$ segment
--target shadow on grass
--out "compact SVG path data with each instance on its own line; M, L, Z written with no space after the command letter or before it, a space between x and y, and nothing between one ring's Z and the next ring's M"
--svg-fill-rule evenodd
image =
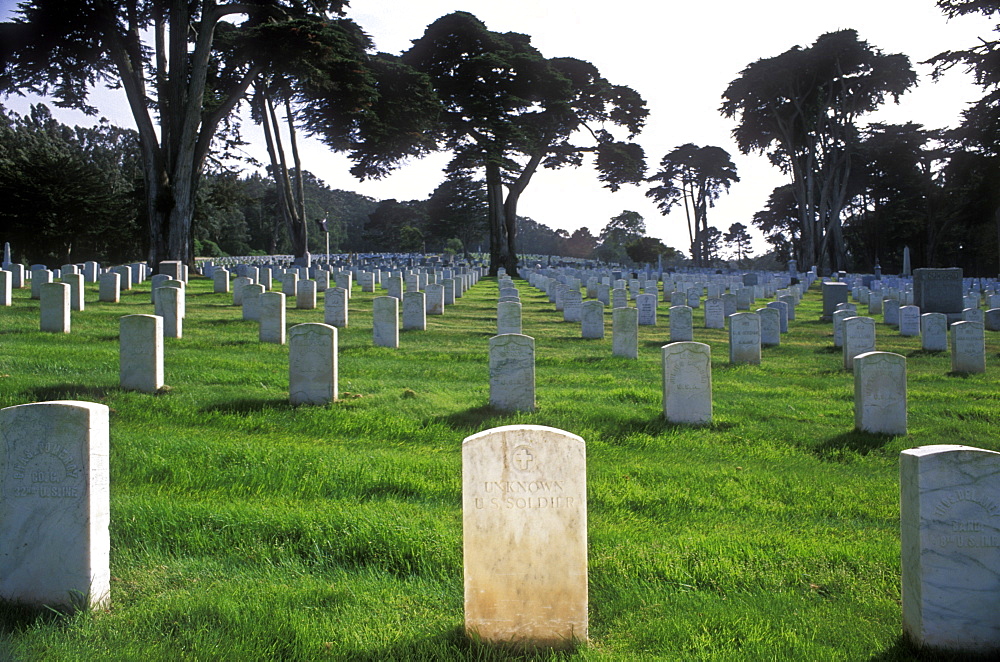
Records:
M611 445L620 445L636 435L647 435L654 438L660 436L698 430L707 430L723 432L737 427L735 423L715 421L707 425L697 425L669 422L660 414L652 418L635 418L619 422L614 426L613 430L604 436L604 441Z
M253 399L244 399L221 403L216 404L201 408L199 411L206 413L225 413L243 415L271 410L272 411L288 411L294 409L287 398Z
M996 659L996 654L990 654L954 653L930 649L924 649L914 646L905 636L901 635L896 640L893 646L886 650L869 657L867 662L983 662Z
M919 350L914 350L906 354L906 356L912 358L912 357L935 356L941 355L945 353L945 350L927 350L921 349Z
M39 625L55 623L65 618L68 614L50 607L39 607L10 601L0 600L0 634L10 634ZM3 651L0 647L0 659L8 659L2 657Z
M814 353L819 354L840 354L844 351L841 347L837 347L832 345L828 345L814 349Z
M863 456L883 448L894 439L895 435L869 433L857 430L852 431L831 437L812 447L810 452L822 459L834 459L844 451L856 453Z
M506 413L488 405L483 405L463 410L435 419L439 422L450 427L455 430L476 429L481 429L484 422L489 419L502 416Z
M113 391L118 391L119 387L97 387L78 384L60 384L56 385L30 388L26 391L32 395L32 400L36 402L59 400L72 400L76 399L99 400L104 398Z
M362 650L344 651L347 659L358 662L382 662L386 660L419 660L450 659L473 660L486 662L517 661L566 660L573 656L573 651L528 650L492 645L474 640L466 636L462 627L457 627L437 634L420 639L394 643L376 650Z

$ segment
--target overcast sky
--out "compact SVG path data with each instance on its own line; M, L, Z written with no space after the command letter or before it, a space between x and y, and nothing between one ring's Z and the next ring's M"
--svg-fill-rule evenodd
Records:
M646 101L651 114L638 141L645 149L651 174L664 154L684 143L721 146L731 154L741 179L709 212L709 223L724 231L735 221L749 226L752 215L762 208L771 190L787 180L761 156L739 154L729 135L735 124L718 113L723 91L749 63L779 54L796 45L809 46L823 33L853 27L862 39L886 53L905 53L920 76L917 88L866 119L894 123L914 121L932 129L956 125L962 108L983 95L968 76L955 69L939 82L931 81L928 67L919 63L944 50L963 48L990 34L993 24L979 15L948 21L932 0L839 0L835 2L792 0L719 0L704 2L625 0L598 3L573 0L354 0L348 14L373 37L377 50L399 54L438 17L460 9L474 14L492 31L525 33L545 57L572 57L592 62L611 83L632 86ZM519 213L554 228L572 230L586 225L596 236L609 219L625 210L635 210L644 216L648 233L681 250L688 250L686 222L681 208L664 217L644 194L647 186L627 186L615 193L602 188L590 166L537 173L520 200ZM406 164L384 180L360 183L348 174L349 161L313 142L303 153L303 165L332 187L353 190L380 199L426 199L443 178L442 169L450 158L442 153ZM121 126L135 126L122 100L110 94L95 99L102 114ZM12 97L2 102L20 113L27 109L27 101ZM94 120L75 114L58 115L67 124L89 123ZM0 17L6 17L17 2L0 0ZM765 246L759 238L755 242L759 255Z

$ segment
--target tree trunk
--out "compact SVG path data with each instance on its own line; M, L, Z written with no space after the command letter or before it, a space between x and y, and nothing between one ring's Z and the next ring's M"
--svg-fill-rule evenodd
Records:
M487 159L486 171L488 206L488 215L490 238L490 260L489 275L495 277L500 267L506 268L507 260L506 224L504 218L503 187L499 165Z

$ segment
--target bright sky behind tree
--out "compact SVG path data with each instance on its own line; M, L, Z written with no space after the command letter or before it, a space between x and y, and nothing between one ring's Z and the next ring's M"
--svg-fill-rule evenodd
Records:
M833 2L790 0L719 0L715 2L650 2L646 0L619 0L610 4L565 0L354 0L348 14L372 36L378 50L399 55L438 17L457 10L472 12L492 31L525 33L545 57L572 57L592 62L611 83L632 86L646 101L650 111L645 130L638 136L652 174L663 155L681 144L716 145L730 152L742 179L709 210L708 223L725 232L734 221L750 226L753 214L762 208L772 189L788 180L761 155L740 155L730 136L734 123L718 114L722 93L749 63L778 55L796 45L808 47L822 34L853 27L861 39L883 52L907 54L919 76L918 86L896 104L889 103L866 120L890 123L918 122L928 128L953 127L967 104L983 96L970 77L955 69L938 82L931 81L929 66L920 63L944 50L965 48L989 36L994 24L980 15L947 20L932 0L840 0ZM648 186L625 186L615 194L601 187L591 167L538 171L517 207L520 214L557 229L573 230L586 225L596 236L609 219L625 210L636 210L646 219L647 233L686 253L689 247L683 209L677 208L664 218L645 194ZM349 161L312 140L303 151L303 166L334 188L351 190L380 199L426 199L441 181L449 156L441 153L404 165L384 180L359 182L348 174ZM135 127L122 95L103 91L93 98L101 113L119 126ZM259 160L266 160L261 134L247 121L244 136L259 147L249 149ZM61 110L55 115L66 124L91 124L97 119ZM20 113L35 99L11 97L0 102ZM0 20L8 20L16 1L0 0ZM757 256L767 249L756 230L752 229Z

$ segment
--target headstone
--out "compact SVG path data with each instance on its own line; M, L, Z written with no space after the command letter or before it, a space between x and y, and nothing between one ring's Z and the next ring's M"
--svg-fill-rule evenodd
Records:
M291 405L325 405L338 399L338 332L336 328L327 324L313 323L306 323L293 326L288 331L289 356L289 396Z
M899 322L898 327L901 336L911 337L920 335L920 326L921 314L920 310L917 306L909 305L899 306Z
M242 296L242 319L246 321L252 321L259 322L260 318L260 297L265 291L264 285L256 283L252 283L244 286Z
M638 359L638 325L637 310L633 308L622 307L613 309L612 314L612 355L634 359Z
M890 298L883 301L883 320L886 325L899 327L899 316L900 304L899 300Z
M122 389L155 394L164 384L164 335L163 318L155 315L135 314L121 317L119 321L119 333L120 385Z
M721 295L720 298L723 304L724 312L724 319L728 319L729 316L735 314L737 312L737 298L735 294L728 293Z
M404 292L402 300L402 308L403 330L426 330L426 302L424 292L419 290Z
M725 329L725 310L723 302L720 298L707 298L704 305L705 324L705 328L714 329Z
M284 345L286 338L286 295L282 292L266 292L260 295L259 304L259 341L264 342Z
M882 314L882 306L883 302L881 294L876 292L874 292L869 296L867 309L869 316L874 315Z
M778 320L779 324L779 333L788 333L788 306L785 302L777 301L766 303L766 308L777 310L779 314Z
M983 325L976 322L961 321L952 324L950 328L951 344L951 368L953 373L980 373L985 372L985 338Z
M492 337L489 343L490 406L501 411L535 411L535 382L534 341L532 337L520 334L505 334Z
M743 363L760 364L761 360L761 330L760 319L757 314L748 312L732 314L728 319L729 323L729 333L730 363L735 364Z
M81 273L69 273L62 276L61 281L70 286L70 308L74 311L81 311L85 309L84 288L84 279Z
M748 311L753 303L753 290L749 288L743 288L736 291L736 311Z
M53 282L53 275L52 271L43 268L41 269L36 269L31 271L31 299L41 299L41 286Z
M70 311L70 286L65 283L50 283L43 283L39 289L40 295L40 330L45 332L62 333L70 333L71 328Z
M11 272L4 270L0 270L0 306L8 307L12 305L12 287L13 275Z
M616 288L611 291L612 305L613 309L623 308L628 307L627 291L623 288Z
M962 311L961 321L969 321L984 324L985 319L983 310L976 308L967 308Z
M0 410L0 560L0 600L36 606L94 609L108 605L110 588L109 410L106 405L86 402L55 401L18 405Z
M399 299L392 296L380 296L373 299L373 342L375 346L398 348L399 344Z
M444 303L446 306L455 304L455 279L447 278L442 281L444 288Z
M469 636L490 643L532 649L541 647L568 648L587 640L588 618L586 456L584 439L561 430L539 426L509 426L490 429L467 438L462 443L463 505L463 555L465 598L465 630Z
M849 291L847 284L838 282L826 282L822 284L823 310L821 320L828 322L832 320L833 313L837 308L838 304L847 302Z
M1000 331L1000 308L992 308L984 312L984 329L992 331Z
M906 360L902 355L888 352L872 351L855 356L853 361L854 386L855 428L868 433L895 435L905 435L907 431L907 405Z
M429 283L426 287L425 293L426 295L426 315L444 315L444 285L437 283Z
M663 393L664 418L673 423L706 424L712 421L711 348L706 344L695 342L675 342L662 347Z
M170 278L176 280L185 280L184 275L183 266L180 261L161 261L158 266L158 274L166 275Z
M317 306L317 284L315 280L305 279L299 281L296 291L296 309L303 310L314 310Z
M1000 471L1000 453L966 446L932 445L905 450L900 454L900 499L902 590L902 625L905 636L918 647L963 654L995 655L1000 648L1000 490L996 479Z
M99 302L119 303L120 299L120 283L121 277L119 273L115 272L109 272L102 274L99 278Z
M497 308L497 335L514 334L522 334L522 329L521 315L522 309L522 304L518 302L507 301L498 303Z
M693 341L693 310L688 306L682 305L680 306L671 306L668 311L669 315L669 337L671 342Z
M852 372L854 358L860 354L875 351L876 334L874 320L869 317L856 316L845 318L844 323L843 368Z
M570 289L565 292L563 299L563 318L565 322L580 323L582 318L582 296L579 289Z
M213 293L230 293L230 284L229 273L226 269L220 268L215 268L213 275Z
M324 322L329 325L339 328L347 328L349 315L348 308L348 302L346 290L339 288L327 289L324 295Z
M942 313L924 313L920 315L921 321L921 331L922 349L926 351L945 351L948 347L948 327L947 316Z
M583 303L581 307L582 314L581 323L581 336L585 339L603 339L605 334L604 323L604 310L605 306L602 302L595 300L591 300Z
M163 284L158 290L156 297L156 313L163 318L163 334L165 338L183 338L184 289Z
M962 278L963 272L961 268L951 268L939 269L923 268L913 270L913 281L914 303L925 313L935 312L944 313L957 320L963 308L963 289Z
M26 282L25 269L23 264L12 264L4 268L12 274L12 289L20 289L25 287Z
M844 344L844 320L850 317L856 317L856 312L849 310L836 310L833 315L833 343L835 348L842 348Z
M657 323L656 315L657 311L657 298L655 294L641 294L636 297L636 304L638 320L638 325L655 326Z
M781 328L780 325L780 311L774 308L768 307L755 310L760 319L760 337L762 346L776 346L780 345Z

